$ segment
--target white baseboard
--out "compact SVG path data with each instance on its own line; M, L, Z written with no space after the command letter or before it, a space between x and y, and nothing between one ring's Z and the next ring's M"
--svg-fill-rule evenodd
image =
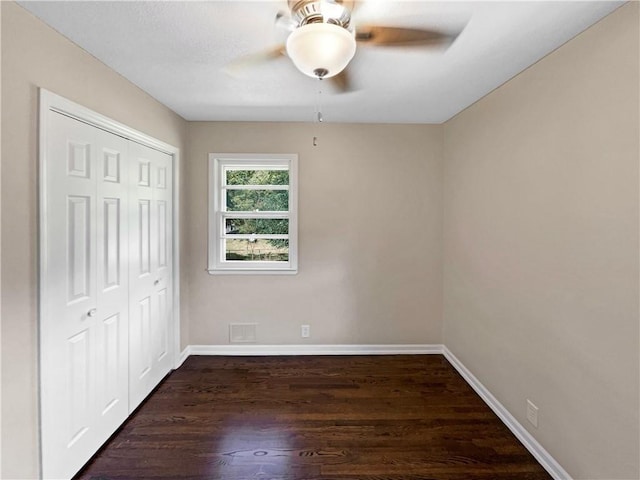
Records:
M266 345L244 344L242 345L191 345L187 347L188 355L255 356L298 355L384 355L407 354L443 354L443 345L438 344L410 345Z
M562 467L518 421L491 393L460 361L445 345L443 351L444 356L483 400L545 469L555 480L572 480L572 478Z
M190 346L187 346L180 354L177 360L175 367L175 369L179 368L190 355L191 355Z

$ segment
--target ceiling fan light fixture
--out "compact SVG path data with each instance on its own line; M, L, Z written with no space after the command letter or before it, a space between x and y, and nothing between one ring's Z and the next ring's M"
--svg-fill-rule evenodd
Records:
M320 78L329 78L338 74L345 68L354 56L356 49L356 42L353 33L341 26L327 23L311 23L299 27L290 34L286 43L286 50L288 55L299 70L310 77L319 78L318 72L327 72Z

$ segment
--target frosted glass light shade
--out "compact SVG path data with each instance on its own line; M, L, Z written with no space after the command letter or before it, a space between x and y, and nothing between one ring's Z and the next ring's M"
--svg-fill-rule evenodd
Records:
M286 43L287 53L297 68L306 75L317 78L316 70L327 70L323 78L328 78L338 74L343 70L354 56L356 49L356 42L353 34L344 28L337 25L322 23L314 23L299 27L290 34Z

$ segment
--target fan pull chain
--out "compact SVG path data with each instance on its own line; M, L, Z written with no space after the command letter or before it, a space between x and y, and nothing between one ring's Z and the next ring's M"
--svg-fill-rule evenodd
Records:
M317 126L323 122L322 109L322 77L318 76L319 85L317 94L316 98L315 119L314 119ZM318 136L313 136L313 146L318 146ZM318 131L318 127L316 127L316 131Z
M322 78L319 78L319 86L317 100L317 119L318 123L322 123L323 122L322 109Z

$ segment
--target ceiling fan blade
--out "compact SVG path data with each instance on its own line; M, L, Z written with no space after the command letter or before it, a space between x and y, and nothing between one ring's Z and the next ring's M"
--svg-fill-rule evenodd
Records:
M275 27L283 30L289 32L293 31L297 26L296 22L292 19L290 14L287 12L280 11L276 14L275 21Z
M333 0L340 4L346 8L352 13L357 9L359 5L357 0Z
M239 58L226 65L224 69L228 74L235 75L239 74L243 71L249 69L258 65L281 57L286 55L286 48L284 44L280 44L271 48L258 52L246 55Z
M372 25L365 25L357 28L355 37L357 41L368 45L400 47L403 46L437 46L450 44L457 36L433 30Z
M339 93L345 93L356 90L352 82L352 79L348 67L343 70L343 71L327 80L335 90Z

